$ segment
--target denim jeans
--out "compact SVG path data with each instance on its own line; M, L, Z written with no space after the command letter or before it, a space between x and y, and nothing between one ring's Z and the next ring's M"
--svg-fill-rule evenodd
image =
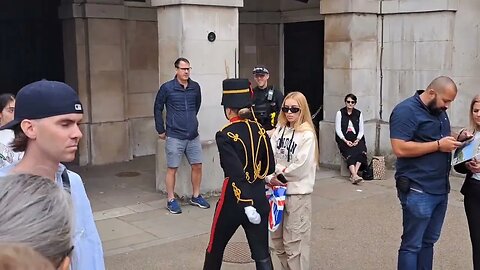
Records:
M448 200L448 194L435 195L426 193L419 189L415 188L415 190L411 190L407 193L398 192L398 196L402 206L403 218L403 232L402 239L398 255L398 270L431 270L433 263L433 248L434 244L439 238L444 219L446 212Z

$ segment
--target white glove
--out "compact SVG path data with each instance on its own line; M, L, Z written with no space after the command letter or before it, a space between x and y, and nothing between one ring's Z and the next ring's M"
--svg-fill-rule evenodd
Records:
M244 208L245 212L246 215L249 220L252 224L258 224L261 222L261 218L256 209L252 206L248 206Z

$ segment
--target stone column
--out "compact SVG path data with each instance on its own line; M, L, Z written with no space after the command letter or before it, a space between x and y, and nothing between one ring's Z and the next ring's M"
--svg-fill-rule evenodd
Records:
M349 93L355 94L358 98L357 108L362 111L365 123L365 137L369 153L373 153L375 149L376 123L379 117L379 106L380 100L378 90L379 86L379 75L377 71L378 56L378 46L377 14L379 10L379 1L367 0L350 1L346 0L322 0L320 10L325 17L325 45L324 84L324 119L320 124L321 162L327 164L340 164L340 156L335 139L335 129L334 124L336 112L344 105L344 96Z
M456 0L437 1L433 0L418 1L412 0L321 0L321 13L325 15L325 119L320 126L322 144L321 161L328 164L339 164L340 156L334 142L334 117L338 108L343 106L343 96L351 91L359 97L358 108L363 111L366 123L365 134L369 154L378 153L385 155L387 164L391 164L395 158L392 154L389 137L388 120L394 106L404 99L412 95L416 89L424 89L436 76L445 75L453 77L459 85L472 82L469 73L477 69L466 58L473 59L471 52L476 49L472 40L466 40L464 36L476 31L471 18L463 14L474 14L478 7L478 2L472 1L460 2ZM453 126L458 125L460 119L465 119L465 107L468 103L469 96L461 93L449 111ZM464 50L454 50L460 46ZM467 67L468 71L460 67Z
M199 130L203 148L203 172L201 192L206 193L215 191L220 189L223 178L223 173L218 161L218 153L214 139L215 134L223 125L227 123L221 105L222 81L228 77L233 78L238 70L236 59L238 60L238 30L239 26L238 8L243 6L243 0L152 0L152 6L157 7L158 21L158 28L159 76L160 84L173 78L175 70L173 64L177 57L184 57L189 59L192 67L191 78L199 83L202 89L202 105L198 116L200 125ZM190 177L190 167L184 158L178 170L175 191L180 197L191 196L192 191ZM158 190L165 191L165 178L166 166L164 148L164 141L159 140L157 147L156 185ZM211 32L215 33L216 39L212 42L208 40L207 35Z
M81 128L84 136L80 143L79 154L79 165L102 164L125 161L140 155L153 154L157 139L153 130L153 98L158 87L157 38L155 9L141 2L133 6L127 5L123 0L63 0L58 13L63 22L63 30L65 65L65 81L77 89L85 110Z

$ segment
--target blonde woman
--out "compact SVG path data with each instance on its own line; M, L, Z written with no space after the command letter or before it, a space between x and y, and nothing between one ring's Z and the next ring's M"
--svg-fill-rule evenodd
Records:
M282 105L277 126L271 138L271 142L276 162L275 173L266 178L270 185L287 185L287 191L283 220L277 230L271 234L274 251L280 260L284 269L310 269L310 261L309 257L310 247L311 219L312 212L311 207L311 194L313 190L318 156L318 148L316 135L308 104L304 95L299 92L291 92L285 98Z
M480 270L480 216L478 210L480 207L480 158L476 156L473 160L456 165L454 169L458 172L466 175L464 183L461 189L461 192L464 196L464 206L467 218L469 228L472 247L473 261L474 270ZM466 135L480 131L480 95L477 95L472 99L469 112L470 124L470 128L461 131L457 139L462 141L468 138Z

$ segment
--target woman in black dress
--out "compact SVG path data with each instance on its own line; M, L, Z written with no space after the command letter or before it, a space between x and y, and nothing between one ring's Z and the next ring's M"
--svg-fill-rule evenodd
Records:
M358 175L358 171L366 165L367 161L367 151L364 136L364 125L362 112L354 108L357 102L357 97L353 94L347 94L344 99L346 106L341 109L337 112L335 121L336 141L341 154L346 161L349 170L351 174L350 181L354 184L360 183L363 179Z

